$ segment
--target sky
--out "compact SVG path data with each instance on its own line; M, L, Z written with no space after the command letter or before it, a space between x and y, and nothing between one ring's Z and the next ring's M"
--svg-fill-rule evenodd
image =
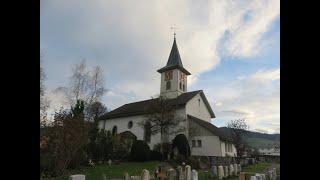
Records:
M185 0L166 0L156 1L140 0L136 1L128 0L119 1L115 0L42 0L40 14L40 45L42 56L42 63L46 76L45 84L46 88L46 95L50 101L50 112L56 111L65 104L63 96L54 90L59 87L68 85L73 65L79 63L84 59L89 67L101 66L104 74L105 85L108 90L102 98L102 102L110 109L114 109L126 103L147 99L158 94L160 90L160 75L156 70L164 66L167 62L173 41L173 32L171 28L175 24L177 43L184 67L192 74L188 79L188 91L203 90L217 117L210 122L219 127L224 126L231 120L245 118L250 130L268 133L280 133L280 0L206 0L199 1Z

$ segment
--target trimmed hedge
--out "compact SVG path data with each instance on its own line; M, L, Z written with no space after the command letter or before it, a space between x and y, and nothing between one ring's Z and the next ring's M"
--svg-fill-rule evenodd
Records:
M145 161L149 160L150 156L150 149L147 143L141 140L138 140L134 142L131 149L130 156L131 160L136 161Z
M173 139L172 148L178 147L177 148L180 154L184 156L186 158L188 158L190 155L190 151L191 153L189 143L185 135L184 134L180 134L178 135Z

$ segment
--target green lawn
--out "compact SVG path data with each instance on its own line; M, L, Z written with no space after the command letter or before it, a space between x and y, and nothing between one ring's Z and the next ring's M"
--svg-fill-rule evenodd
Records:
M86 175L86 180L98 180L102 179L102 175L105 174L107 178L107 179L112 178L122 178L124 173L128 172L130 176L135 175L140 175L143 169L147 169L152 173L159 164L160 162L155 161L152 161L148 162L129 162L121 163L117 165L113 165L109 167L109 166L105 164L99 165L94 166L96 167L84 167L80 169L76 170L71 170L73 171L68 172L68 175L62 176L54 179L59 180L68 180L68 176L72 174L82 174Z

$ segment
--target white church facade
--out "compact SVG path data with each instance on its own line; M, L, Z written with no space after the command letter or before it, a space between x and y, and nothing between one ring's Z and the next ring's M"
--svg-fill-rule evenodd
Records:
M179 123L184 128L183 132L179 132L179 134L184 134L189 142L192 156L238 156L234 145L231 139L220 131L217 127L210 123L211 119L216 117L203 91L201 90L189 92L187 90L187 76L192 74L183 67L175 37L173 44L166 66L158 70L161 75L160 96L170 99L175 106L175 113L180 117L184 118L186 120ZM135 102L123 105L107 113L100 118L99 127L101 129L109 130L114 133L118 133L130 132L135 135L138 140L145 140L152 150L156 144L160 143L160 133L153 135L150 138L146 137L146 131L140 124L147 120L146 109L157 99L151 99L143 101ZM168 136L169 143L178 134L174 134Z

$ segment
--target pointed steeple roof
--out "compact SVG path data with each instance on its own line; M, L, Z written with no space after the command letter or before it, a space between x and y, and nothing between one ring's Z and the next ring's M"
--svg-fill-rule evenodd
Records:
M174 41L172 47L168 60L166 66L158 70L159 73L161 73L165 71L175 69L179 69L183 72L188 75L192 74L186 70L183 66L179 52L176 41L176 39L174 36Z
M170 54L168 59L166 67L167 66L171 66L178 65L183 67L181 59L178 48L176 42L176 38L174 38L174 40Z

